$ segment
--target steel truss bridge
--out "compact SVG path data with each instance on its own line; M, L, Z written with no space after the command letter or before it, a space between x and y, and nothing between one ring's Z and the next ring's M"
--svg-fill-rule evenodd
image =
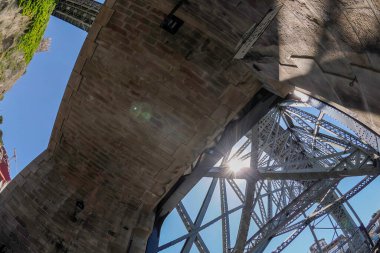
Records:
M212 150L202 155L194 165L193 172L183 180L177 190L158 209L159 218L164 219L177 200L175 209L187 232L177 238L163 242L156 248L148 246L148 252L215 252L215 244L211 250L202 233L214 224L214 231L220 231L220 238L216 242L222 253L257 253L265 251L270 242L278 243L272 252L281 252L295 240L298 236L306 231L310 231L315 243L316 252L325 252L320 244L323 236L330 235L332 240L339 241L335 250L328 252L371 252L374 246L368 232L353 208L348 201L372 182L380 172L378 136L349 116L317 100L302 94L298 96L292 96L276 104L236 142L237 138L226 137L227 141L221 140L223 148L218 151ZM194 178L198 180L202 187L195 187L197 196L204 196L199 205L196 216L191 217L190 213L194 211L196 204L187 205L178 192L195 185ZM345 177L362 176L352 188L345 192L340 191L340 185ZM173 233L173 228L160 231L161 235ZM213 200L220 204L218 208L210 204ZM161 230L161 222L155 228ZM190 202L200 201L193 197ZM200 170L205 171L200 179ZM210 212L214 214L213 218L209 218ZM310 245L305 245L307 251ZM169 250L178 247L173 251Z
M99 12L101 8L102 4L96 1L92 0L58 0L56 7L52 14L52 15L69 23L85 31L88 31L94 21L96 16Z

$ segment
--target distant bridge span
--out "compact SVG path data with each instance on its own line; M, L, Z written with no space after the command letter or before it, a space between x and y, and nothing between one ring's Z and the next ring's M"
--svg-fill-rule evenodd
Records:
M96 16L99 12L102 4L96 1L92 0L59 0L54 11L53 11L52 15L69 23L85 31L88 31L94 21Z

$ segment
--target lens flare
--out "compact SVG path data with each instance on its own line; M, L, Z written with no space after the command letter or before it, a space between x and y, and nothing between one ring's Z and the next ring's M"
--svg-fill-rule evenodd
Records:
M148 122L152 117L152 108L148 103L138 102L134 102L130 108L129 110L131 115L136 119L139 120Z
M229 161L228 161L227 165L229 170L232 172L236 173L240 171L244 166L245 168L245 161L244 161L240 159L234 158Z

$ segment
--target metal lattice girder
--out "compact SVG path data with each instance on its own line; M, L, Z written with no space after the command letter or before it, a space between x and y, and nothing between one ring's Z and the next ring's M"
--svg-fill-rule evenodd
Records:
M231 187L242 203L245 203L245 196L242 192L238 186L235 182L235 181L231 179L227 179L227 180ZM252 212L251 215L251 217L254 221L258 227L262 227L263 226L263 222L255 212ZM257 192L260 192L261 189L260 186ZM255 207L255 202L254 205Z
M339 152L328 144L308 138L303 138L304 136L295 135L298 141L301 141L301 145L305 155L303 160L301 156L294 156L293 153L300 153L298 150L290 149L292 142L289 144L287 150L289 155L284 159L284 153L281 158L275 157L276 160L282 159L287 161L264 167L259 165L259 171L264 178L275 179L286 179L301 180L327 178L348 176L361 175L375 175L379 173L378 163L372 159L374 150L356 137L340 128L335 126L328 122L295 108L288 106L287 110L295 112L299 115L310 118L313 123L329 130L342 138L347 137L348 141L345 146L346 150ZM285 121L290 128L295 127L288 117ZM355 150L353 146L347 146L351 143L364 149ZM350 155L346 158L342 160L342 155ZM307 125L308 131L311 131L311 127ZM314 131L314 136L319 132ZM318 151L314 150L318 147ZM339 162L338 167L336 162Z
M328 135L319 132L320 126L320 120L318 117L316 120L316 127L313 131L313 128L308 125L303 119L296 114L291 114L284 111L284 112L287 116L292 118L296 123L300 125L301 126L292 126L292 129L297 132L301 134L306 134L311 136L315 139L316 138L321 139L321 141L331 143L340 146L341 148L345 148L350 145L359 148L363 148L366 150L373 151L373 149L368 146L360 141L356 142L352 142L351 143L349 139L342 138L338 138ZM330 149L332 148L328 146L325 147L330 151L328 152L334 152L334 149ZM356 143L358 143L361 145L356 145ZM314 121L311 122L315 122L315 119Z
M273 141L269 142L270 149L266 149L264 145L263 150L269 155L267 162L265 166L269 166L272 161L272 165L277 164L281 164L287 161L307 160L307 159L312 157L306 151L304 145L291 131L287 130L280 126L280 134L273 134L266 132L267 127L263 127L263 133L270 136ZM279 126L281 122L272 122L272 124ZM282 116L282 111L276 110L278 114ZM296 169L300 168L304 168L304 166L295 166ZM259 167L263 167L262 162ZM313 160L310 160L310 163L313 163ZM286 120L285 123L290 124ZM284 138L277 138L281 136ZM287 135L283 133L289 133ZM284 117L280 117L280 119Z
M340 227L343 233L347 237L351 237L349 248L355 252L360 252L363 244L366 244L366 237L364 233L356 232L358 231L358 227L355 223L353 219L348 212L346 208L343 204L339 204L332 208L329 213ZM338 195L334 192L328 195L330 196L324 201L330 204L335 203L339 199Z
M189 233L182 236L172 241L165 244L166 245L159 246L158 251L159 252L168 248L188 238L197 234L201 231L209 227L222 219L226 216L230 215L236 212L241 209L242 209L243 205L240 205L228 211L229 212L224 213L210 221L206 223L201 226L190 231Z
M349 156L345 159L341 160L339 164L334 166L333 168L322 168L326 173L326 174L330 173L331 175L331 170L336 169L340 170L339 169L343 167L346 169L351 166L353 165L357 165L358 166L354 168L359 168L363 166L367 160L366 159L367 156L359 151L355 151ZM342 154L340 154L336 152L336 154L329 155L324 157L317 157L319 158L318 159L322 159L331 158L336 156L340 159ZM304 164L308 164L312 162L313 158L308 158ZM304 172L310 172L310 170L308 171L302 171L299 173L305 175L306 173ZM372 163L369 163L370 167L373 168ZM288 164L280 164L284 167ZM327 174L324 178L330 178ZM344 154L350 154L350 152L348 152ZM262 213L261 215L263 216L266 214ZM330 148L330 154L332 149L333 148ZM259 200L259 206L261 202ZM314 160L317 159L315 157ZM285 179L287 178L283 178L281 179ZM363 172L365 172L364 169ZM301 178L296 178L299 179ZM261 210L263 209L262 207Z
M332 154L309 158L305 157L301 160L296 160L290 159L286 162L274 164L265 167L259 165L260 179L285 180L311 180L329 178L338 178L350 176L371 175L376 175L380 174L380 169L378 161L373 161L370 155L359 149L355 150L347 150ZM228 172L228 168L213 167L209 172L207 176L223 178L232 178L230 177L245 179L257 175L252 175L249 168L244 168L239 172L233 175ZM309 163L315 163L322 160L331 160L338 161L338 164L330 163L323 163L324 166L310 167ZM342 159L342 155L348 155L346 158Z
M176 209L181 219L185 225L186 228L189 232L195 228L195 224L192 222L190 216L186 210L186 209L182 203L181 201L177 206ZM194 236L190 238L194 238L195 236L195 243L198 249L201 253L204 252L209 253L209 251L202 238L201 238L200 234L197 234Z
M289 245L307 226L309 224L313 221L319 218L328 213L333 209L340 206L345 202L346 202L350 199L357 194L373 181L377 176L368 176L352 188L345 194L331 203L329 203L325 206L323 206L323 203L319 204L315 211L305 219L294 224L293 224L291 228L282 232L281 234L288 232L292 230L298 229L292 233L288 239L284 241L281 245L278 246L276 250L271 253L279 253Z
M223 253L229 253L229 249L231 248L230 239L230 227L229 218L230 217L226 216L222 218L222 231L223 249ZM227 192L225 179L221 179L219 180L220 186L221 206L221 213L225 213L229 210L228 209Z
M265 188L266 181L260 180L256 185L255 193L256 191L257 193L253 204L253 208L258 205L259 199L266 197L270 194L274 196L272 197L273 202L276 207L273 211L277 214L284 207L303 191L302 185L293 181L294 182L289 183L292 185L286 185L285 181L280 182L278 181L272 181L273 188L271 189L271 193L269 193L266 187ZM251 214L252 220L256 223L257 227L261 228L265 223L269 221L268 216L264 216L261 209L258 215L254 210ZM245 201L245 197L233 179L228 179L227 180L243 204Z
M337 109L309 96L306 103L335 119L354 131L359 138L362 139L378 152L380 152L380 138L377 134L361 123L355 120L351 117Z
M246 243L247 252L253 253L260 249L261 244L265 244L283 227L291 220L295 218L298 215L303 213L310 207L312 203L321 199L327 191L337 183L335 180L330 180L326 182L320 181L312 183L306 190L278 213L248 240Z
M231 160L240 156L247 148L251 143L251 139L247 139L241 147L228 159Z
M260 173L260 177L265 179L296 180L312 180L319 179L340 178L350 176L372 175L376 175L380 174L380 168L378 167L378 163L374 163L367 154L363 153L359 150L357 150L341 161L337 166L331 167L324 167L304 169L293 170L273 171L268 171L266 170ZM282 165L286 168L286 163Z
M287 108L286 106L286 111L296 115L309 122L315 124L319 121L319 126L324 129L335 134L343 139L348 140L349 142L368 150L372 150L375 151L371 146L365 143L359 139L359 138L337 126L325 120L320 120L315 116L309 113L294 107L288 106Z
M246 191L246 197L244 206L242 212L237 238L234 250L233 252L236 253L242 253L244 249L246 239L247 239L249 227L250 225L250 219L253 207L253 202L255 193L254 188L255 190L255 182L252 181L247 184Z
M92 0L59 0L54 11L53 11L52 15L69 23L87 32L95 20L95 18L100 11L102 4L96 1Z
M193 223L189 233L159 247L159 251L165 249L181 241L187 240L182 252L188 252L194 242L200 248L197 235L202 230L221 220L222 228L221 238L223 253L242 252L260 253L264 251L272 238L295 230L286 243L280 245L279 249L295 238L308 226L317 244L316 227L310 222L328 217L335 236L342 232L350 240L348 244L352 251L362 250L355 245L363 244L366 240L346 209L342 198L348 199L356 190L354 189L339 199L334 192L342 177L358 175L376 175L380 172L377 149L365 139L325 116L332 112L327 109L321 110L310 109L306 104L289 101L280 104L271 110L251 128L252 132L244 133L239 128L239 136L246 136L233 148L233 144L238 140L234 129L235 138L228 138L222 141L224 145L202 156L192 173L182 179L183 185L176 186L174 193L178 192L183 196L194 182L205 176L214 177L213 182L219 179L221 215L204 225ZM230 220L229 216L238 210L242 210L235 247L231 248ZM241 206L228 210L226 181L236 196L241 202ZM169 204L158 206L159 213L164 215L174 201L181 196L177 194ZM247 161L251 161L250 166L245 165L238 170L232 169L236 161ZM244 194L235 181L236 177L247 181ZM255 225L251 227L256 229L247 240L251 219ZM311 215L307 214L314 204L320 205ZM223 158L221 164L218 168L214 166ZM365 182L357 189L366 187ZM302 215L307 218L302 220Z
M195 229L200 227L202 223L209 205L211 201L211 199L216 187L218 179L214 178L212 181L210 186L204 199L201 207L195 221L194 226L192 229ZM193 235L187 239L181 251L181 253L189 253L192 246L196 238L197 237ZM202 248L203 251L199 250L202 252L206 251Z
M359 152L360 151L355 152L345 160L341 161L339 165L334 167L336 168L334 169L338 169L343 167L346 168L348 164L351 165L358 165L358 167L362 166L367 160L365 158L367 155ZM280 164L284 166L281 167L286 167L286 164ZM307 164L310 160L309 158L307 162L304 163ZM260 242L265 242L265 240L263 240ZM256 247L256 251L258 248L260 247ZM329 169L328 172L332 170L330 169ZM371 163L370 165L372 167L373 167ZM281 179L285 179L287 178L283 178ZM339 154L338 154L339 156L341 155ZM305 172L310 172L308 171L307 171ZM299 177L298 179L300 179ZM364 160L363 158L364 157Z
M324 153L322 153L317 157L307 156L308 158L304 163L305 165L310 163L316 159L330 159L337 156L339 163L332 167L320 167L320 171L317 170L316 173L320 173L324 171L323 178L340 177L345 176L341 174L339 175L333 175L333 170L341 171L351 169L350 172L354 172L358 173L357 169L364 169L360 172L363 174L370 173L363 168L363 165L368 165L368 168L372 170L374 174L378 174L378 169L374 167L372 161L368 162L369 158L369 155L364 153L359 150L348 152L339 153L334 149L330 146L324 146L329 154L323 157ZM298 169L297 173L299 173L298 176L303 175L304 178L289 178L292 179L313 179L310 176L310 170L301 171ZM340 161L339 160L343 154L350 155L344 159ZM339 129L338 136L345 136L341 129ZM352 138L357 145L362 143L359 143L356 138ZM285 163L281 163L281 167L287 167ZM316 120L320 123L322 121L320 117ZM262 213L261 215L263 216L266 214ZM364 143L362 146L366 147ZM330 154L334 152L335 150L335 154ZM294 160L288 159L292 162ZM297 150L295 153L299 153ZM292 157L290 154L288 157ZM310 167L314 170L315 168ZM288 179L286 178L280 178L283 179ZM268 129L267 127L263 129ZM315 141L314 143L312 145L315 145ZM311 147L311 142L309 144ZM259 200L259 205L261 203ZM322 177L320 174L319 177ZM368 148L365 149L368 150Z

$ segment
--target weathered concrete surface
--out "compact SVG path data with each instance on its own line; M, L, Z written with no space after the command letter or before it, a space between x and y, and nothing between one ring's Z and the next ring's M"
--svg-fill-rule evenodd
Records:
M254 70L261 80L269 84L274 90L283 88L287 85L294 86L310 94L338 107L359 120L380 134L380 104L378 99L380 92L380 0L324 0L316 1L296 0L294 1L277 1L278 3L282 2L283 6L270 28L260 39L247 56L246 62L254 65Z
M244 32L255 23L259 23L268 9L278 2L227 0L210 1L192 0L175 14L186 22L175 36L160 29L159 25L165 13L169 13L177 1L167 0L108 0L90 31L72 74L58 115L48 150L35 160L14 180L0 197L0 215L3 223L0 229L0 243L19 252L143 252L154 218L154 207L200 153L210 145L223 128L261 86L251 73L258 75L268 88L283 95L296 86L324 99L350 108L357 117L378 132L378 79L379 3L372 0L342 1L325 0L315 1L281 1L284 5L275 19L244 61L232 60L236 46Z

